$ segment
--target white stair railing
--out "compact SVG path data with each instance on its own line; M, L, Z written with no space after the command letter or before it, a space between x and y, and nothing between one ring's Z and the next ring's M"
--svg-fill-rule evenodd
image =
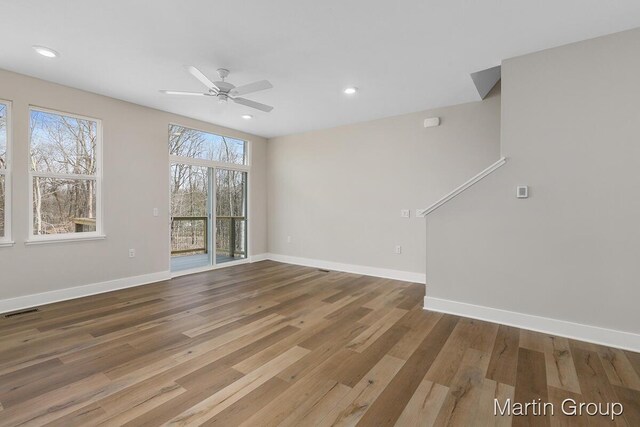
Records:
M506 163L507 159L503 157L464 183L447 194L427 208L425 209L417 209L417 217L425 217L455 197L499 168Z

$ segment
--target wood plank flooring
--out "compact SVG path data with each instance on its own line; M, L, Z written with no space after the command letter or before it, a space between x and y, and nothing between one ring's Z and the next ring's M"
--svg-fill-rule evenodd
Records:
M0 319L0 425L109 426L199 425L242 426L394 426L506 426L510 425L577 426L597 425L640 426L640 354L465 318L423 311L423 285L263 261L41 307L36 313ZM559 406L567 397L579 402L622 402L625 412L612 421L606 416L563 416ZM556 405L555 416L494 416L494 397L502 404L508 399L524 403L539 399Z

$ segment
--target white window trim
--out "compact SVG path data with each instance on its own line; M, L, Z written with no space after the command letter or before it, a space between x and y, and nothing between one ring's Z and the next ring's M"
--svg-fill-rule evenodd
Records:
M244 165L240 165L215 161L206 160L193 158L189 157L185 157L169 155L170 163L177 163L186 164L194 166L198 166L232 170L246 172L250 172L250 166Z
M0 237L0 247L8 247L13 246L15 242L12 239L12 147L13 143L12 132L12 102L4 99L0 99L0 103L6 105L6 140L7 144L6 159L6 169L0 170L0 175L5 176L5 204L4 208L5 218L5 225L4 236Z
M96 171L95 175L62 174L43 172L36 172L32 170L30 160L31 136L31 132L29 132L29 150L27 150L27 165L29 172L28 193L29 235L25 242L26 245L43 244L65 242L96 240L101 240L106 238L103 227L104 221L104 216L102 198L102 186L103 178L102 173L103 151L103 139L102 120L92 117L30 105L29 108L29 123L31 119L31 112L36 111L96 122L96 154L97 158ZM96 232L70 233L66 233L46 235L34 235L33 220L34 222L33 207L33 179L37 177L67 179L83 179L96 181Z

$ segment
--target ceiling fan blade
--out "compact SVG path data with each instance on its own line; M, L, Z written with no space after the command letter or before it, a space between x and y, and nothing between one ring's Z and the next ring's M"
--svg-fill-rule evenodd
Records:
M235 98L230 98L234 101L233 102L253 108L266 112L270 112L273 108L273 107L243 98L237 98L239 97Z
M250 93L273 88L273 86L270 82L266 80L260 81L241 86L235 88L230 91L233 96L239 96L244 95Z
M160 92L165 94L172 95L179 95L198 96L208 96L208 94L199 92L176 91L171 90L160 90Z
M196 67L192 66L188 66L187 69L189 72L191 74L207 87L209 89L213 89L217 91L221 90L207 77L199 70Z

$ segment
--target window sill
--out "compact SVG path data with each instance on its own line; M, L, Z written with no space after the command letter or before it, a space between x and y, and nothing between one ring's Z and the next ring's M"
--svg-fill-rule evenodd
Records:
M0 241L0 248L5 247L11 247L15 245L15 242L13 241Z
M50 244L67 243L78 242L91 241L102 240L106 239L106 235L90 235L92 236L67 237L45 238L36 239L32 239L25 241L25 245L43 245Z

